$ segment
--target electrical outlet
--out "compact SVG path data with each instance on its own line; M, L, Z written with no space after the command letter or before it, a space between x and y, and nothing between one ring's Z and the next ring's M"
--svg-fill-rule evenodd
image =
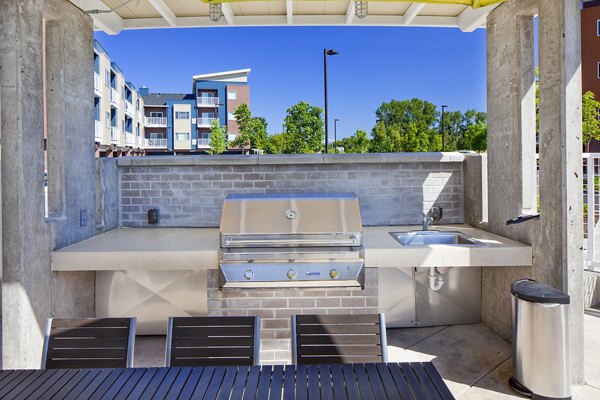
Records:
M87 210L83 209L85 210L80 210L80 226L82 227L87 225L88 221L88 215Z

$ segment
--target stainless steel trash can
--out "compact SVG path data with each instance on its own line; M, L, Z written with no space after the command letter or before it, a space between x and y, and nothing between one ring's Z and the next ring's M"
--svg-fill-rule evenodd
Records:
M556 399L571 399L571 385L569 351L569 312L570 296L556 289L533 280L525 279L513 282L511 286L512 304L513 375L508 382L514 390L533 399L545 400Z

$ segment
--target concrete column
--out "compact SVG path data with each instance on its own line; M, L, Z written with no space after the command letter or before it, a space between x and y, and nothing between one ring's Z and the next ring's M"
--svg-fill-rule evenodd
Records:
M483 321L503 337L510 339L510 282L520 278L532 278L567 292L572 298L570 329L571 339L572 375L574 383L583 383L583 326L582 235L581 126L580 29L579 0L509 0L495 9L488 18L487 32L488 70L488 142L489 218L489 231L532 245L534 255L532 268L483 269ZM534 184L535 159L532 150L534 132L531 82L533 77L533 42L532 17L539 14L540 118L540 156L539 188L540 218L516 225L506 225L505 221L523 212L534 212L536 207L532 207L532 193L526 186Z
M38 368L40 364L44 325L48 317L93 317L94 273L57 274L51 271L51 255L53 249L90 237L96 232L93 224L80 225L80 210L95 210L93 142L94 132L93 124L92 25L90 18L66 0L0 0L0 70L2 141L1 156L2 196L2 368ZM51 97L53 104L48 108L53 138L62 137L54 140L64 179L57 182L63 214L59 219L46 219L44 209L44 121L43 60L44 38L43 29L45 17L55 18L49 36L52 50L46 70L51 81L47 88L59 90L60 96Z
M583 230L582 181L581 98L580 5L578 0L546 0L539 7L540 122L540 200L542 231L538 241L536 255L544 280L551 282L571 296L570 344L571 348L572 374L575 383L583 383L583 266L582 247Z

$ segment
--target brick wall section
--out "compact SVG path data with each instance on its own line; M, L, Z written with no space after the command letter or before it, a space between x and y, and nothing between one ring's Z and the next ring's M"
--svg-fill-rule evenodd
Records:
M237 316L258 315L261 319L261 349L260 358L262 364L291 364L291 331L290 316L296 314L345 314L378 313L378 268L365 268L365 290L352 288L302 289L231 289L223 291L218 289L218 270L208 270L208 316Z
M332 155L307 155L285 156L270 155L250 156L227 156L145 157L119 159L121 211L121 225L131 227L147 226L147 209L158 208L160 213L160 227L218 227L224 198L231 193L310 192L354 192L359 198L363 225L421 225L423 210L427 210L434 204L440 205L445 213L441 223L464 223L463 196L463 155L452 153L395 153L390 154Z

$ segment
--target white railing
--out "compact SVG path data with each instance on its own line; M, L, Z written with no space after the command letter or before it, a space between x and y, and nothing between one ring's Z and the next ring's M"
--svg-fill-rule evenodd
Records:
M197 121L197 126L200 127L210 127L212 124L216 119L217 118L198 118Z
M160 139L144 139L144 147L147 148L166 148L167 146L167 139L162 138Z
M596 233L600 234L598 230L599 201L600 169L600 153L584 153L583 157L584 165L584 183L583 192L584 214L584 231L587 231L587 253L585 261L586 268L595 271L600 271L600 245L596 237ZM586 218L588 223L585 223Z
M214 107L219 105L218 102L218 97L198 97L197 100L197 106L200 107Z
M126 100L125 101L125 113L129 115L129 116L133 118L134 112L134 108L132 103Z
M100 121L96 120L95 121L95 140L96 142L100 142L102 140L103 134L103 125Z
M205 147L210 147L210 139L198 139L197 142L197 146L198 148Z
M167 123L167 118L165 117L145 117L145 126L164 127L166 127Z
M101 76L98 73L94 72L94 91L97 96L101 97L102 95L102 89L103 85Z
M113 144L117 144L117 146L120 142L120 130L118 127L112 126L111 129L111 143Z
M120 102L121 98L118 92L118 91L113 88L111 88L111 105L113 105L116 107L120 107Z
M127 132L126 130L125 135L125 145L133 147L135 143L135 139L133 133L131 132Z

